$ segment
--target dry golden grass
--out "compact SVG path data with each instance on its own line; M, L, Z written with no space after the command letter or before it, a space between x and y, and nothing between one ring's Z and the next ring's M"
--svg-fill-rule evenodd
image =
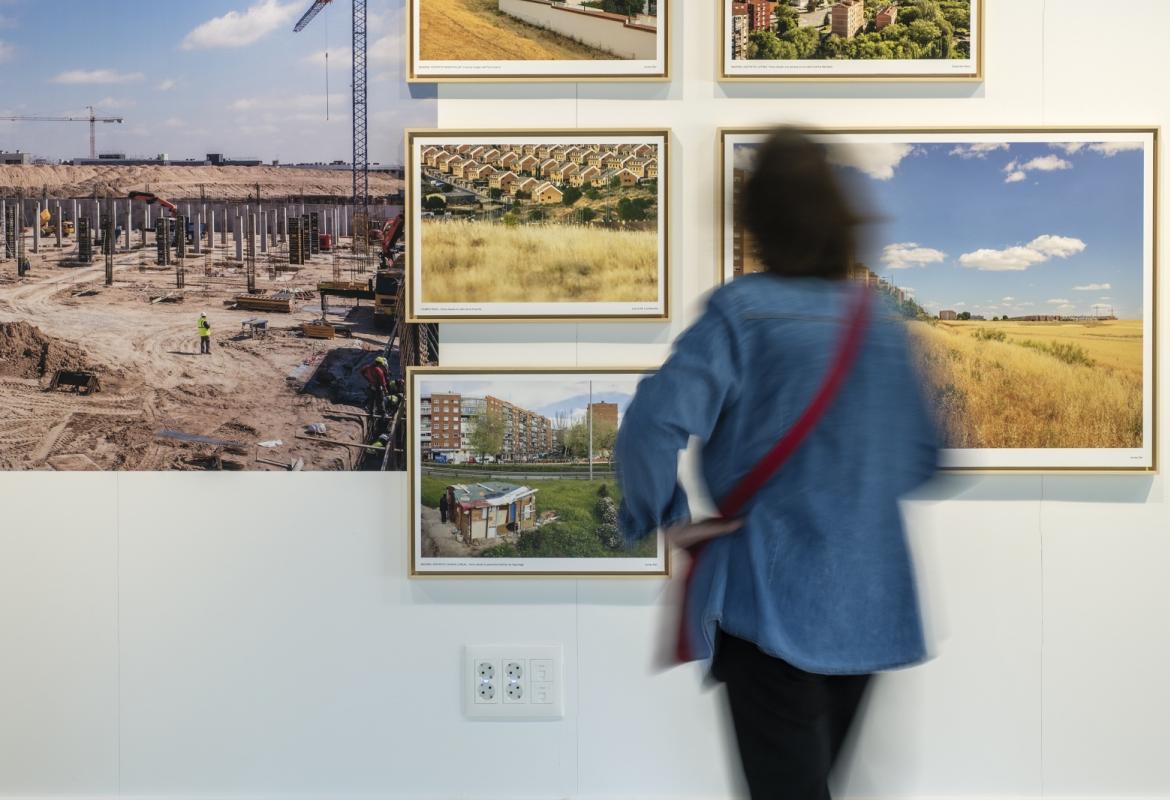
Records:
M529 25L499 11L497 0L418 0L420 19L420 57L425 60L494 61L521 60L611 60L618 57L587 46L539 27Z
M910 327L940 418L947 446L962 448L1134 448L1142 445L1142 326L1140 320L1098 323L950 322L931 324L915 321ZM1060 344L1092 363L1071 363L1042 348ZM1003 341L976 338L980 331L1003 331Z
M512 227L487 221L426 221L422 224L422 298L425 303L554 302L655 302L658 297L658 239L655 231L625 231L576 226L542 225L520 225Z

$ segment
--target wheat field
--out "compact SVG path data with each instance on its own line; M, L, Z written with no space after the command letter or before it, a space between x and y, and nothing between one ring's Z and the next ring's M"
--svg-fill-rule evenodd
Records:
M909 324L918 358L942 426L946 445L957 448L1136 448L1143 444L1143 329L1141 321L1125 320L1082 323L969 322L914 322Z
M658 275L659 250L657 232L612 230L596 227L533 224L512 226L488 221L425 221L422 225L422 299L423 303L577 302L656 302L659 296Z
M514 60L612 60L615 56L523 22L499 12L497 0L417 0L420 14L420 55L423 60L499 61Z

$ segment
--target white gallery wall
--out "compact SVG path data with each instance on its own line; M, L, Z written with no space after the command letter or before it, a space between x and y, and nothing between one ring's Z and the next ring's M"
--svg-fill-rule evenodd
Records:
M703 690L697 667L656 674L650 667L662 583L654 580L409 580L406 576L406 478L374 474L7 474L0 474L0 796L173 797L601 798L734 797L738 792L718 691ZM938 652L930 665L879 679L842 792L859 797L1170 796L1170 681L1170 523L1161 476L956 476L943 478L906 504ZM694 314L717 269L716 127L793 121L822 125L1170 125L1165 36L1170 20L1167 0L987 0L987 77L983 85L720 85L715 82L716 2L673 0L673 82L660 85L524 85L440 87L439 124L462 127L666 126L675 130L671 181L674 324L444 326L443 364L654 365ZM468 722L461 716L460 653L466 643L563 643L567 716L549 723ZM1158 408L1165 429L1170 413L1163 390ZM1167 375L1163 339L1158 372ZM1169 308L1163 279L1158 305Z

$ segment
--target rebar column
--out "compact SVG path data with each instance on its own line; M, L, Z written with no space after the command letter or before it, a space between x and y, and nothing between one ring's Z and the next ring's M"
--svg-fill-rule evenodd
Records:
M155 222L156 250L156 264L159 266L169 266L171 262L170 242L169 244L171 227L169 219L164 216L160 216Z
M87 217L82 217L77 220L75 227L75 233L78 245L78 259L79 263L84 264L92 263L93 255L93 248L92 232L90 222Z
M41 217L42 207L39 201L35 205L35 216L33 228L33 244L32 253L39 253L40 246L41 224Z
M196 215L194 226L194 234L192 238L192 246L193 254L198 255L201 253L201 249L203 225L203 213L201 212Z
M257 220L255 213L248 213L246 221L246 266L247 290L249 294L256 293L256 244L255 237Z

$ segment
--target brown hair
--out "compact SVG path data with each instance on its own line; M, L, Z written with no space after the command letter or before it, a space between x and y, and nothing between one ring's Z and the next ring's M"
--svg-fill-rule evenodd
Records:
M742 218L766 270L774 274L792 277L817 277L829 279L844 279L848 276L856 250L856 228L860 220L853 210L838 179L829 163L825 147L798 129L785 127L776 130L757 148L755 166L741 190Z

